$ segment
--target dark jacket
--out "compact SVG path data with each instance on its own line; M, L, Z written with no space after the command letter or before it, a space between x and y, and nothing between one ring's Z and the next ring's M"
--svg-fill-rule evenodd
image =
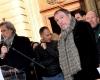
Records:
M99 36L97 44L98 54L98 63L100 66L100 38Z
M45 76L54 76L59 73L61 72L60 66L59 63L59 55L57 47L57 42L56 41L52 41L48 43L46 43L47 47L45 50L41 47L41 43L39 46L38 44L38 48L37 46L35 50L37 50L35 52L37 53L35 53L37 58L36 59L38 62L44 66L45 66L45 69L42 69L41 67L40 74L42 77Z
M95 34L96 43L97 41L98 43L98 39L100 36L100 24L96 24L98 25L94 28L93 29L93 30Z
M97 66L97 55L96 42L93 30L88 22L80 21L78 22L77 22L73 32L74 36L75 43L78 49L81 63L82 71L83 71L81 75L83 76L83 79L81 80L87 80L85 79L90 80L94 80L97 74L96 70Z

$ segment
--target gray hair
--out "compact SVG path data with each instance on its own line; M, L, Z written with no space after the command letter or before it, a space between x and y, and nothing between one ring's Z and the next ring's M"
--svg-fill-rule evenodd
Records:
M70 11L66 10L68 9L61 8L55 12L54 15L55 16L58 12L62 11L61 12L65 13L65 15L69 17L71 21L71 15Z
M4 26L8 29L12 30L14 34L15 32L16 34L16 30L14 26L11 22L7 21L2 22L0 23L0 27L3 26Z
M71 14L67 9L61 8L55 12L54 15L54 16L60 11L64 13L68 16L70 14Z

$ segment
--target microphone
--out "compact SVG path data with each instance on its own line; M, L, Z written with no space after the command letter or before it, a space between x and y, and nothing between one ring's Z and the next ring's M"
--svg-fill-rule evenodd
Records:
M4 39L2 35L0 37L1 37L0 40L0 44L3 43L4 43Z
M11 49L16 52L18 53L27 59L36 64L42 68L45 69L45 66L44 66L37 62L33 59L32 59L21 52L13 47Z
M1 46L6 46L7 48L7 44L6 44L3 36L1 34L1 37L0 42Z
M6 46L8 48L7 44L6 44L2 35L1 34L0 45L0 49L2 46Z

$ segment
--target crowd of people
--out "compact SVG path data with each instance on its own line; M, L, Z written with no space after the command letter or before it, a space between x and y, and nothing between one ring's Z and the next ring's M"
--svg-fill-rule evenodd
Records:
M71 12L66 9L61 8L54 13L54 18L57 23L61 29L61 33L59 36L54 33L52 36L52 34L47 26L44 26L40 28L39 33L41 38L40 42L38 42L30 41L28 37L23 36L19 36L16 34L16 30L12 22L6 21L1 22L0 25L1 34L0 51L0 64L2 71L3 77L4 75L5 80L99 80L100 78L100 74L98 70L96 69L100 67L100 25L99 18L94 11L90 11L86 13L87 12L80 10L78 13L77 11L73 17L71 14Z

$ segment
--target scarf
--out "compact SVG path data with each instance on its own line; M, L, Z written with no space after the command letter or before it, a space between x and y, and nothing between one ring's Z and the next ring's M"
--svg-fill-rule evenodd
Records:
M58 45L60 46L58 46L59 50L58 48L59 52L59 57L60 65L62 69L64 76L65 80L73 80L72 74L73 75L77 73L77 72L81 70L81 68L79 56L78 51L76 47L74 42L73 31L74 27L76 22L74 18L72 18L71 21L70 25L66 30L62 30L61 33L61 37Z

